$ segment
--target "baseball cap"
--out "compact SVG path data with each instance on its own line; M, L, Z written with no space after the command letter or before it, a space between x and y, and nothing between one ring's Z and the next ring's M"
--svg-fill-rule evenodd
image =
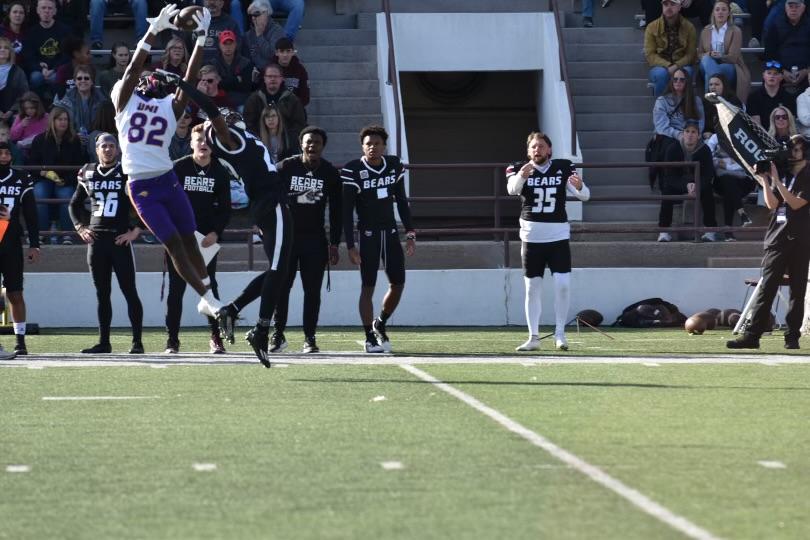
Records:
M774 60L770 60L765 63L765 71L772 69L779 71L781 71L782 67L781 63L778 61Z
M805 4L805 1L803 0L787 0L786 3L789 4Z
M226 42L224 41L230 40L235 42L236 40L236 36L234 32L230 30L225 30L219 33L219 43L222 44Z
M676 5L680 5L682 4L682 0L662 0L662 4L666 2L670 2Z
M103 133L98 134L95 140L95 146L97 147L105 143L111 143L117 146L118 142L115 136L110 133L106 132L101 132Z

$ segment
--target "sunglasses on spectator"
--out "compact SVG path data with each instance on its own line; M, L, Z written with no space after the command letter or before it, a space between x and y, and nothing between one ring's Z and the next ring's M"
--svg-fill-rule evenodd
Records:
M88 76L78 76L74 78L77 81L89 81L92 79Z
M769 61L765 63L765 68L767 69L771 68L780 69L781 71L782 66L780 62L776 61Z
M252 18L256 18L262 15L265 12L253 12L255 13L251 13L248 15Z
M774 119L777 120L787 120L788 118L788 116L783 114L776 114L778 115L774 115Z
M673 81L676 82L685 82L687 79L684 77L673 77Z

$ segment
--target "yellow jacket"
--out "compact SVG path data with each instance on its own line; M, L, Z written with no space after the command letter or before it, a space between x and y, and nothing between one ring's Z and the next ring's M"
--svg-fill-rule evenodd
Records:
M672 64L660 54L667 48L667 41L664 18L662 16L647 25L644 38L644 52L646 60L651 67L660 66L665 68ZM678 33L680 46L674 50L673 57L677 66L682 67L696 63L697 35L694 26L683 16L679 15L679 26Z

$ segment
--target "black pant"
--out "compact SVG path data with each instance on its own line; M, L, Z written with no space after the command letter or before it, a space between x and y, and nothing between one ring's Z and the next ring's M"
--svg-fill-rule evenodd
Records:
M742 199L754 190L755 185L755 181L747 176L743 177L727 175L715 177L714 186L714 190L722 196L724 221L725 226L732 226L735 214L742 206Z
M766 0L748 0L748 6L749 12L751 15L750 21L751 27L751 35L762 43L762 34L765 20L768 14L770 9L767 5Z
M175 341L179 341L179 335L180 323L182 315L182 306L184 294L187 286L186 282L177 272L167 254L165 260L168 269L169 283L169 288L167 299L165 322L169 339ZM219 301L218 286L216 279L216 273L217 255L215 255L209 263L206 268L211 281L211 290L214 297ZM215 318L209 316L207 319L212 335L217 335L219 332L219 326Z
M292 243L291 259L285 287L281 290L276 307L274 317L275 329L281 333L285 330L288 318L289 298L291 289L295 281L296 269L299 271L304 292L303 311L303 328L305 336L314 336L316 331L321 301L320 293L324 275L328 262L328 242L324 235L315 236L297 236Z
M790 292L788 309L786 317L787 329L785 333L786 338L799 338L804 311L804 299L807 285L808 267L810 260L810 246L803 245L795 241L783 241L779 245L766 247L762 263L762 275L763 281L758 293L751 306L752 314L751 323L746 333L758 337L764 333L770 322L770 310L784 274L789 276L789 286Z
M93 244L88 245L87 260L96 290L98 309L100 343L109 343L112 314L111 295L111 284L112 274L114 270L121 291L125 298L128 308L128 314L132 329L133 341L142 341L143 308L136 289L134 256L132 245L120 246L115 244L116 233L98 231Z
M712 183L708 181L701 181L700 197L699 195L703 217L703 225L707 227L717 227L715 211L715 204ZM682 195L687 193L686 186L682 178L670 177L671 178L664 177L660 179L661 195ZM670 227L672 223L673 207L679 201L667 200L662 200L659 214L659 227Z
M261 297L259 312L259 319L271 320L282 290L285 285L290 264L293 233L292 220L289 208L286 204L279 204L257 218L256 224L262 231L263 248L271 268L254 278L237 298L232 302L240 311L255 299Z

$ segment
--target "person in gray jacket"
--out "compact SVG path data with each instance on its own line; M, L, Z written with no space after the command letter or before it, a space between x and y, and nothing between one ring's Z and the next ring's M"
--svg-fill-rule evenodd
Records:
M82 144L87 144L89 134L93 129L93 124L101 104L108 99L100 90L94 86L94 71L92 67L85 65L75 67L74 74L74 79L76 86L66 91L65 95L60 99L55 100L54 105L61 107L68 111L73 129L82 140Z
M285 31L278 23L271 19L273 11L268 0L254 0L248 7L248 14L253 27L243 35L242 55L250 59L254 66L261 72L272 60L275 53L276 42L285 35Z

